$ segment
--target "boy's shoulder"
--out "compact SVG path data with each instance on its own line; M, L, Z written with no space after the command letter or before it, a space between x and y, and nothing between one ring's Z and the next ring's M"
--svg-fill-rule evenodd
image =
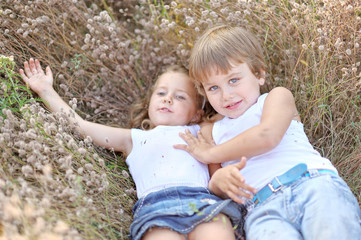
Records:
M276 87L272 89L271 90L268 94L270 95L271 94L292 94L292 92L288 89L285 87L279 86L277 87Z
M292 92L288 89L284 87L275 87L268 93L265 99L266 102L277 102L275 103L289 102L294 101L294 97Z

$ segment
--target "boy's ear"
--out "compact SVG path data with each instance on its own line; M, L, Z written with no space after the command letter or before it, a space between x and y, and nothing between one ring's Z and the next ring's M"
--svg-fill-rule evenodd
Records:
M266 73L265 70L261 70L258 78L259 84L261 86L263 86L265 83L265 77Z

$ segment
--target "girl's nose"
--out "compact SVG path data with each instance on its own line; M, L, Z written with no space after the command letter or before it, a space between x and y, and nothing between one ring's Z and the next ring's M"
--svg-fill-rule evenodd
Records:
M171 104L172 102L171 97L168 96L164 96L163 101L162 99L163 103L167 103Z

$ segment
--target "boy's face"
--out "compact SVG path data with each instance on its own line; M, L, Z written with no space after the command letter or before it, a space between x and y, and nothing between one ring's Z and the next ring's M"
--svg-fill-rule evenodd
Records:
M186 74L173 72L169 72L161 75L157 82L153 93L150 100L148 112L150 120L155 126L162 125L173 126L180 125L180 126L189 124L190 122L197 121L200 116L197 111L196 96L196 91L194 85L191 80Z
M226 73L217 73L217 68L212 68L207 81L202 83L203 86L208 99L213 108L221 115L231 118L236 118L244 114L252 105L256 103L258 98L260 95L260 86L264 84L265 80L263 77L257 78L250 69L247 63L231 63L231 69Z

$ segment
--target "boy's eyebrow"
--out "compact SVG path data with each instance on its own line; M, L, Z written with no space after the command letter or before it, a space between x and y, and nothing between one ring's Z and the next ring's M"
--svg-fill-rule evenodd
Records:
M234 72L229 74L228 76L227 74L227 78L229 78L233 77L242 73L241 71L237 71L239 72Z
M230 74L226 75L225 76L226 79L229 79L236 76L240 75L242 72L243 71L238 71L236 72L231 72ZM208 81L206 81L201 84L204 86L214 85L217 83L213 81L214 82Z
M212 82L208 82L210 81L206 82L203 82L202 85L203 87L207 87L212 85L216 85Z

